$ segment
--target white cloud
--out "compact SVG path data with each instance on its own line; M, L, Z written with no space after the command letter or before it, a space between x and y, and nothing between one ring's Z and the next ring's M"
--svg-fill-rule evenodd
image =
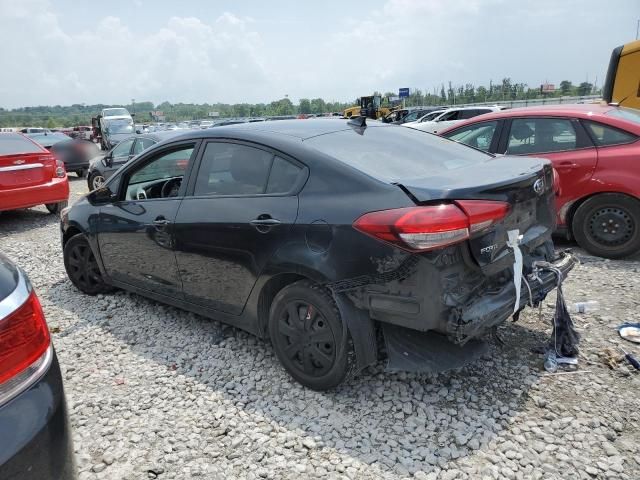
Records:
M179 16L177 5L145 2L154 11L156 27L137 28L135 15L103 16L97 8L96 15L80 32L64 26L58 15L73 16L74 11L58 11L50 0L0 0L0 107L42 104L101 103L124 103L131 99L179 102L268 102L288 94L295 100L301 97L322 97L328 100L352 99L368 92L394 90L400 87L437 88L443 82L487 84L489 80L500 81L504 76L533 85L546 79L557 82L565 78L577 82L599 75L602 81L611 49L631 39L622 26L635 30L636 0L620 0L615 9L597 0L539 0L533 3L504 0L395 0L364 2L354 15L342 15L342 1L303 2L284 11L274 3L265 13L252 16L220 11L212 16ZM315 18L319 11L330 11L335 19L329 22ZM207 1L202 11L211 12L213 5Z
M251 22L227 12L208 24L196 18L171 17L164 26L149 34L141 35L115 17L107 17L97 20L94 29L76 33L63 32L50 3L44 0L23 0L19 2L2 0L0 4L0 37L3 47L0 51L0 62L3 72L0 82L0 105L12 107L24 105L51 104L128 102L132 98L159 102L164 100L177 101L209 102L247 99L253 101L272 97L273 80L269 75L260 34L247 28ZM9 40L16 48L7 48Z

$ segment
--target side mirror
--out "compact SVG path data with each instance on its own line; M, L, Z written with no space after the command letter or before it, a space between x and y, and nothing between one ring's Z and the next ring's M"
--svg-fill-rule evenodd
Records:
M88 198L91 204L97 205L101 205L110 203L116 200L116 195L107 187L105 186L100 188L89 193Z

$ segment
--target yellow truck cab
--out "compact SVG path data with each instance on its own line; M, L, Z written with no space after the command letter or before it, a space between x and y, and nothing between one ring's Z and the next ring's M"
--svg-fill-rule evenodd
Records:
M636 40L614 49L612 53L603 90L603 99L609 103L616 103L623 106L640 109L640 40Z

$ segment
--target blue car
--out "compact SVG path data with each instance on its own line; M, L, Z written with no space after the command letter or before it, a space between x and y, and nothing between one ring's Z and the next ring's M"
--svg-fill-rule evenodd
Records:
M65 480L75 478L75 466L61 374L44 315L37 296L24 272L0 253L0 479L48 479Z

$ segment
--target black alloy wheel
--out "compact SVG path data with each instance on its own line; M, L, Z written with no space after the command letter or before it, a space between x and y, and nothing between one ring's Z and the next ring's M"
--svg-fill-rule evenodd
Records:
M83 234L78 234L74 236L65 244L63 253L65 269L71 281L78 289L87 294L92 295L109 292L113 289L104 282L101 272L94 254L86 238Z
M336 304L329 292L307 281L301 281L286 287L277 294L273 302L269 322L269 333L277 356L290 375L300 383L315 390L325 390L336 387L345 379L355 363L355 357Z
M579 245L592 254L608 258L621 258L631 255L640 250L640 201L621 194L608 193L597 195L586 200L577 210L573 218L572 227L573 233Z

